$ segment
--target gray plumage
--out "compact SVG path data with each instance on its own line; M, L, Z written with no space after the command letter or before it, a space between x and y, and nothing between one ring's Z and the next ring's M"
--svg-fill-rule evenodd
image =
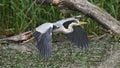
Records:
M83 48L83 47L87 48L89 45L89 41L86 33L82 28L81 26L73 26L74 31L70 33L64 35L66 35L68 39L69 40L73 43L79 47L77 48Z
M50 56L52 47L52 38L51 34L52 32L52 28L50 28L47 30L48 31L42 34L38 37L38 48L42 56L45 58Z
M56 22L54 23L45 23L36 28L36 30L33 34L34 37L36 38L38 47L39 50L41 55L45 58L50 57L52 50L52 32L62 32L67 36L68 40L69 40L73 43L79 47L77 48L83 48L83 47L87 48L89 45L89 41L86 33L82 28L77 22L79 22L78 19L77 20L74 16L73 18L64 19Z
M49 57L51 55L52 43L52 24L50 23L46 23L36 28L36 30L33 34L34 38L35 37L37 41L37 46L39 50L41 55L45 58ZM44 27L46 30L43 30ZM41 31L40 32L40 30L41 30Z

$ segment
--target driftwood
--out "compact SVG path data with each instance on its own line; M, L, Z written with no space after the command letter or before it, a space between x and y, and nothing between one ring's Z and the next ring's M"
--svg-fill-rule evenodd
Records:
M40 1L42 1L42 5L43 4L52 4L57 6L61 9L60 10L66 9L78 11L83 13L83 14L88 16L94 19L105 28L109 30L113 30L112 31L120 36L120 22L118 21L110 15L110 14L96 6L92 4L86 0L52 0L54 1L50 0L36 0L37 3L41 3Z
M29 32L26 32L13 36L1 39L0 38L0 43L4 44L7 43L12 43L10 42L15 43L25 43L31 40L32 39L33 39L32 35L32 31L27 31Z

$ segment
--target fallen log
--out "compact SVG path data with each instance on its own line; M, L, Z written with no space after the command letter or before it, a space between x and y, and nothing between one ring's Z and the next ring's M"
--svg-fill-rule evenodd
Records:
M21 33L17 35L5 38L1 39L0 40L0 41L1 44L12 43L10 42L15 43L25 43L29 41L33 38L32 35L32 31L26 31L28 32Z
M105 28L109 30L113 30L112 31L120 36L120 22L118 21L110 15L110 14L96 6L92 4L86 0L36 0L36 2L41 4L42 1L42 4L50 4L48 5L52 4L57 6L61 9L59 10L67 9L65 8L72 10L78 11L83 13L83 14L88 16L94 19Z

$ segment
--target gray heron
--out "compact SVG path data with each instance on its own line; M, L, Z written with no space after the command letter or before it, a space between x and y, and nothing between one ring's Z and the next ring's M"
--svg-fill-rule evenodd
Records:
M52 32L63 32L66 36L68 39L69 40L74 44L77 45L78 48L83 48L83 47L87 48L89 45L89 40L85 31L82 29L81 24L85 24L85 22L81 22L75 17L70 18L65 19L52 23L48 22L41 25L36 28L34 33L33 34L33 35L37 41L38 48L40 52L40 53L44 58L49 57L50 57L50 56L52 52Z

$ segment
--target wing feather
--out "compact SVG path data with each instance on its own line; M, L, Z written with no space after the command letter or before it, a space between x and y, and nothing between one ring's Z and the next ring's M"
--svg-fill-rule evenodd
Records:
M89 40L86 33L82 28L81 26L73 26L73 32L69 33L66 34L67 38L73 43L79 47L77 48L83 48L83 47L87 48L89 45Z
M37 31L34 32L33 35L36 39L37 41L38 48L40 52L41 55L45 58L50 57L52 50L52 35L51 37L52 32L52 28L51 27L44 33L40 33ZM40 35L37 35L38 34Z

